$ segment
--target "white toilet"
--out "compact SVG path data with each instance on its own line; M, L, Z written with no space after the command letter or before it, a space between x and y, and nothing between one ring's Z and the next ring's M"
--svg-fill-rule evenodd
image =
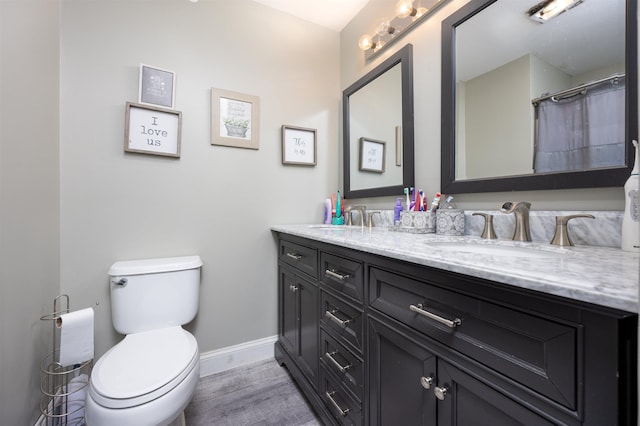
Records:
M85 411L87 426L136 425L163 426L183 418L183 411L193 396L199 376L199 353L196 338L180 326L193 320L198 310L200 275L202 262L199 256L180 257L116 262L109 269L113 326L118 332L127 335L99 359L92 370Z

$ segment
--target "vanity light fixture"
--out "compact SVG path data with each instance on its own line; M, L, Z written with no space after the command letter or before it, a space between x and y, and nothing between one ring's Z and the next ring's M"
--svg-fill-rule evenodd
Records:
M380 19L372 36L365 34L361 36L358 42L359 48L365 51L365 59L368 60L375 56L396 40L400 38L421 21L424 20L449 0L400 0L396 5L395 13L396 15L392 20Z
M585 0L545 0L530 8L527 13L532 20L540 23L544 23L564 12L573 8L581 4Z

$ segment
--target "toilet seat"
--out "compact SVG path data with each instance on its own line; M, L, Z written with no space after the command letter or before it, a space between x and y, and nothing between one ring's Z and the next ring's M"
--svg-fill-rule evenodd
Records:
M196 338L180 326L172 327L128 335L100 358L94 367L91 376L89 392L94 401L104 407L113 408L124 408L136 406L154 400L175 388L193 369L198 364L199 356Z

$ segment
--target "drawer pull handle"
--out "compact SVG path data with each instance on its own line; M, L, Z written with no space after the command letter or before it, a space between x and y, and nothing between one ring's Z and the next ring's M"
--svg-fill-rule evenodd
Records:
M327 269L325 272L325 274L329 276L337 279L343 281L349 278L351 276L348 274L341 274L335 271L336 270Z
M325 392L326 397L328 398L333 405L338 411L340 415L340 416L345 417L350 410L351 409L347 408L343 410L336 401L333 397L333 396L337 392L333 391L330 391L332 392L326 391L328 392Z
M410 310L417 313L427 317L443 324L451 328L455 328L461 325L462 323L461 319L457 318L450 320L442 317L438 315L432 313L424 310L422 303L417 305L410 305Z
M289 287L290 291L295 292L299 290L299 287L295 285L290 285Z
M447 396L449 389L447 385L445 385L441 387L437 386L434 389L434 393L437 399L441 400L441 401L445 400L446 395Z
M331 320L342 328L346 328L347 324L351 322L352 321L351 319L343 320L342 320L335 315L336 311L338 310L333 310L331 311L326 311L325 314Z
M423 388L426 389L430 389L430 388L434 381L433 377L431 376L426 377L422 376L420 379L420 382Z
M287 256L295 260L299 260L304 256L295 253L291 253L287 252L286 255Z
M352 363L345 366L342 366L339 362L338 364L337 360L332 356L338 353L338 351L334 351L330 353L326 351L325 355L336 367L342 373L346 372L346 370L352 367Z

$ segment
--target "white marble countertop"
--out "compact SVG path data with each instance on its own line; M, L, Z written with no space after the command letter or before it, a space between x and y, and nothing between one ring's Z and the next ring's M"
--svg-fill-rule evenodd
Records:
M485 240L471 236L454 237L431 234L416 234L392 231L383 227L375 227L316 225L278 225L270 227L273 231L289 234L366 252L477 277L555 295L636 313L638 312L638 290L640 274L640 255L623 251L617 248L585 246L561 247L535 242L517 242L503 239L495 240Z

